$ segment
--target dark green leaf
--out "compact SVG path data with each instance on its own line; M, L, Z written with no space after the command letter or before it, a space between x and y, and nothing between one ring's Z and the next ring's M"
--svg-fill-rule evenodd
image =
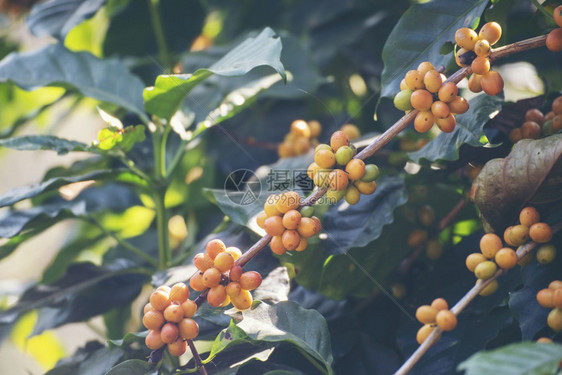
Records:
M105 374L107 375L144 375L151 370L151 366L149 364L146 360L131 359L118 364L113 367L110 371Z
M34 237L49 227L50 227L51 223L46 223L33 228L26 232L22 234L13 237L8 241L0 246L0 259L2 259L9 255L16 250L19 245L28 240Z
M462 27L470 27L480 16L487 5L488 0L438 0L413 5L403 14L386 41L382 54L384 65L382 76L382 87L381 97L393 97L399 90L399 84L409 70L416 69L419 63L426 61L430 61L437 67L441 65L447 66L452 59L452 55L440 56L440 51L444 43L454 40L455 31Z
M251 340L275 343L285 341L289 342L305 351L325 366L329 373L332 373L331 364L333 360L331 352L330 338L326 322L320 313L314 310L306 310L290 300L273 305L260 304L256 307L242 313L243 319L236 326L245 332Z
M243 86L231 92L221 101L217 107L209 111L205 119L197 125L195 131L191 134L189 138L194 137L211 127L221 123L226 120L234 116L241 111L253 104L260 93L268 89L282 80L277 74L272 74L247 83ZM181 132L180 137L185 138Z
M458 370L466 370L465 375L494 375L498 374L507 375L540 375L555 374L559 368L559 364L562 359L562 345L556 344L543 344L525 342L513 344L491 351L476 353L458 366Z
M55 136L41 135L33 135L29 136L24 136L5 139L0 139L0 147L5 147L18 150L52 150L57 152L57 154L62 155L72 151L91 151L89 146L83 143L59 138Z
M65 275L54 283L47 285L38 285L27 290L15 306L0 313L0 329L14 323L21 314L33 309L39 309L38 320L34 328L33 334L38 334L45 330L60 326L67 323L81 321L106 312L131 301L138 295L142 286L148 279L146 270L129 268L130 263L125 261L119 261L101 268L89 263L76 264L69 267Z
M281 42L279 38L270 28L266 28L257 37L249 38L229 52L220 60L207 69L203 68L199 69L192 74L170 75L162 75L157 77L154 87L147 88L144 92L145 107L148 112L163 118L171 118L178 108L183 100L195 86L213 74L224 76L236 76L243 75L258 66L267 65L273 67L285 80L285 71L279 59L281 51Z
M550 310L539 305L536 301L536 295L540 289L547 288L550 282L558 278L562 269L562 258L558 255L554 262L547 265L543 265L538 263L522 267L521 272L524 284L522 288L509 294L509 307L518 323L520 328L523 340L531 340L535 339L535 335L547 325L547 317Z
M103 346L97 341L89 341L85 346L78 349L74 354L59 361L55 367L46 373L46 375L105 375L108 370L123 356L123 352L119 349L115 348L108 348Z
M471 191L471 197L480 210L482 216L492 228L500 233L518 217L520 210L528 204L551 203L560 199L560 178L562 170L560 159L562 152L562 134L556 134L546 138L535 140L522 140L516 143L510 154L504 159L494 159L488 162L474 181Z
M93 16L101 6L105 4L106 0L51 0L35 4L30 13L26 19L27 26L32 33L37 36L52 36L62 40L71 29L85 20Z
M502 99L497 96L491 96L482 94L470 100L470 106L469 111L464 114L456 116L456 126L453 132L449 133L441 133L420 150L409 154L412 160L419 163L421 159L425 159L431 162L439 160L446 160L450 161L457 160L459 156L459 149L464 144L476 147L481 147L484 145L479 141L484 134L483 129L489 119L489 115L501 108Z
M75 262L81 252L90 249L98 244L103 239L107 237L98 230L88 230L87 233L81 233L83 235L72 240L59 250L56 256L53 260L47 267L43 273L41 283L46 284L52 283L64 275L68 267Z
M82 176L62 177L54 177L37 184L13 189L5 193L4 195L0 197L0 207L11 205L22 200L34 197L45 192L51 191L67 184L81 181L107 179L105 178L119 179L121 175L125 180L130 174L129 172L122 170L104 170L100 171L96 171Z
M70 52L61 43L48 45L37 51L22 53L12 53L0 62L0 81L10 81L27 91L46 86L74 87L83 94L98 100L115 104L135 113L147 121L143 107L142 91L144 87L139 78L130 73L118 59L100 59L87 52Z
M362 196L360 201L357 205L349 206L343 209L341 205L332 207L324 216L323 231L327 233L326 247L331 254L343 253L353 247L363 247L379 237L384 226L394 222L394 209L407 201L407 194L403 179L396 177L385 177L377 181L377 189L374 194L367 196Z
M129 332L121 339L112 340L108 340L109 347L117 347L123 349L123 348L132 344L136 342L137 343L144 343L144 340L148 332L149 331L142 331L144 332L134 333Z
M18 234L23 230L38 224L42 224L46 221L53 223L67 218L80 216L86 214L86 206L84 201L76 201L74 202L68 202L61 204L50 204L19 210L5 210L0 213L0 238L10 238Z
M90 357L80 364L78 371L76 375L105 375L111 368L114 364L118 362L123 355L123 353L120 349L116 348L108 349L110 348L104 348L100 350L93 353Z
M242 312L242 321L237 324L231 323L228 329L221 332L214 342L208 361L227 348L247 342L259 343L264 342L273 343L288 342L307 352L312 357L318 361L332 374L331 364L333 360L330 345L330 338L326 321L317 311L304 309L294 302L287 301L271 305L262 303L250 310Z

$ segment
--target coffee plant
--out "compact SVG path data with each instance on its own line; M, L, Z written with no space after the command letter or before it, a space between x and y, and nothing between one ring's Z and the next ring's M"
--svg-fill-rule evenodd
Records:
M0 277L0 356L2 373L93 374L479 374L559 374L562 368L562 235L562 5L557 0L288 1L70 0L0 1L0 146L3 160L27 151L60 156L32 185L12 188L14 168L32 168L25 162L3 163L0 197L0 270L40 263L42 271L31 280ZM50 232L62 237L58 243L45 239Z

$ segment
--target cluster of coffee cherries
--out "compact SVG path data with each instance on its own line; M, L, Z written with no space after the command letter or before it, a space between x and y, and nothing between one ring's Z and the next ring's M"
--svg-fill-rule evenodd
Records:
M273 236L269 246L273 252L279 255L285 254L288 251L304 251L308 244L308 238L319 234L321 229L321 222L317 217L312 216L313 210L311 207L303 207L301 211L298 210L301 202L301 196L296 192L291 191L278 194L273 194L268 197L264 206L264 211L260 212L256 218L257 224L266 231L268 235Z
M562 5L555 7L553 14L553 18L555 22L559 27L553 30L547 35L546 42L546 46L550 51L557 52L562 51Z
M473 30L466 27L458 29L455 34L455 42L460 47L456 52L455 57L457 65L461 67L471 66L473 73L469 79L468 88L473 92L477 93L483 91L489 95L498 95L503 89L504 83L500 74L496 71L491 71L490 55L492 51L491 46L497 43L501 37L502 31L501 26L495 22L488 22L482 26L478 34Z
M515 247L521 246L527 242L529 238L538 243L547 243L552 237L552 230L548 224L540 222L540 216L537 210L533 207L524 207L519 216L520 224L508 227L504 233L504 238L505 242L508 246L504 246L501 238L496 233L488 233L483 236L480 241L480 253L472 253L466 259L466 265L469 271L473 272L477 278L477 284L493 276L499 267L502 269L510 269L514 267L518 264L525 265L533 259L524 257L520 260L517 255L515 250L509 246ZM537 251L537 258L540 263L546 263L554 258L551 251L553 248L552 244L545 246L541 246ZM479 294L485 296L492 294L497 290L498 286L497 280L493 280L490 284L485 287Z
M297 119L291 123L290 132L285 137L283 142L279 145L277 150L280 158L286 158L305 154L310 150L312 146L318 143L317 139L321 132L322 128L320 122L313 120L308 122L301 119Z
M554 332L562 332L562 281L556 280L550 283L548 287L539 291L536 296L537 301L541 306L552 310L549 314L547 320L548 325Z
M525 120L521 127L512 129L509 134L509 139L514 143L522 139L537 139L543 136L549 136L562 130L562 96L559 96L552 102L551 109L546 115L536 108L530 109L525 113Z
M197 338L199 331L199 327L195 320L192 319L196 312L198 307L196 303L189 299L190 292L188 287L183 283L177 283L171 287L167 286L159 286L151 295L149 301L144 308L144 313L142 321L144 326L148 329L148 333L145 339L145 343L148 348L152 350L156 350L166 345L171 355L176 356L182 355L187 350L187 344L185 340Z
M424 324L418 331L416 337L417 342L421 345L437 326L444 331L452 331L457 325L457 318L455 314L449 310L447 302L442 298L437 298L429 305L423 305L419 307L416 312L416 317L420 323Z
M397 109L404 111L408 111L413 108L419 111L414 120L414 127L418 132L423 133L429 131L435 123L442 132L452 132L456 124L455 114L460 114L464 113L468 110L469 106L468 102L462 96L458 96L458 89L456 84L452 82L446 82L446 76L436 70L431 62L421 62L417 69L408 71L400 84L401 91L394 97L394 104Z
M352 205L359 202L361 194L369 195L375 192L376 188L376 182L374 181L379 175L379 168L374 164L367 164L362 160L354 157L356 154L356 149L350 142L349 137L341 130L333 133L330 140L330 144L321 144L316 147L315 153L314 162L309 165L307 172L309 178L313 180L314 184L322 188L327 188L326 199L332 204L336 203L344 198L346 202Z
M242 267L234 263L242 254L238 248L234 247L227 247L220 239L215 239L208 242L206 246L206 252L196 254L194 258L194 263L199 271L190 278L190 286L193 290L202 292L208 289L206 296L207 302L214 307L224 307L232 303L233 306L240 310L248 309L251 305L253 300L250 291L256 289L261 284L262 280L261 275L257 272L253 271L243 272Z

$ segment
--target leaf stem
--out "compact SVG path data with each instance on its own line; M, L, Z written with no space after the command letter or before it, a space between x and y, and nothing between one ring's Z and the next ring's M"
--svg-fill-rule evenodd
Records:
M328 375L329 373L324 366L320 365L317 360L308 353L305 350L298 346L296 346L297 350L298 351L316 368L324 375Z
M118 151L120 152L116 154L117 158L134 173L136 174L143 179L148 182L150 182L153 180L146 173L136 166L134 162L127 157L125 153L121 150Z
M166 73L170 73L173 67L173 63L167 44L163 27L161 14L159 6L161 1L157 0L147 0L149 4L150 13L152 25L159 51L161 63L165 66L164 71Z
M538 2L538 0L531 0L531 1L536 8L548 18L552 18L553 15Z
M182 140L175 154L166 171L166 175L165 177L168 181L179 164L185 154L186 148L188 142L184 140Z
M443 331L437 326L430 335L426 339L406 361L402 365L395 373L394 375L403 375L407 374L429 349L434 344L439 341L440 338ZM458 315L466 308L469 303L479 295L479 293L500 276L508 272L508 270L503 269L499 269L493 276L480 283L477 284L468 291L450 310L453 314ZM532 241L530 241L518 248L517 255L519 260L521 259L531 252L538 244ZM559 223L552 227L553 234L561 230L562 228L562 223Z
M118 234L110 231L106 228L95 218L91 216L84 216L83 219L92 224L101 230L105 234L110 237L116 240L122 247L146 261L153 266L157 268L158 263L141 249L137 247L129 242L125 240Z
M203 375L207 375L206 369L202 363L201 358L197 350L194 345L193 341L188 339L189 340L186 340L189 347L192 353L196 366L198 369L200 374Z
M153 196L155 204L158 238L159 260L159 269L164 269L169 266L172 258L168 232L168 221L165 203L165 197L167 186L165 179L166 163L165 164L166 152L166 140L169 133L169 127L165 130L162 129L162 124L157 124L157 129L152 133L154 156L154 179L155 179Z

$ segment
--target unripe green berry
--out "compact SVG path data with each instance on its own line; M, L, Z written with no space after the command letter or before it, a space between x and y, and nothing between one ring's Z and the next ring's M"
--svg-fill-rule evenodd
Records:
M396 94L396 95L394 99L394 104L396 108L402 111L407 111L412 109L413 108L410 102L410 98L413 92L413 90L403 90Z
M490 261L485 261L477 265L474 271L475 274L478 279L487 279L493 276L497 270L497 266L494 262Z
M314 213L314 208L311 206L304 206L300 211L302 217L311 217Z
M354 155L354 151L352 147L350 146L342 146L336 151L335 155L337 164L344 166L352 159Z
M537 261L542 264L546 264L550 263L555 259L556 255L556 249L554 245L550 244L545 244L540 246L537 250L536 255Z
M380 173L378 166L374 164L367 164L365 167L365 173L361 179L360 180L364 182L369 182L373 181L379 177Z

